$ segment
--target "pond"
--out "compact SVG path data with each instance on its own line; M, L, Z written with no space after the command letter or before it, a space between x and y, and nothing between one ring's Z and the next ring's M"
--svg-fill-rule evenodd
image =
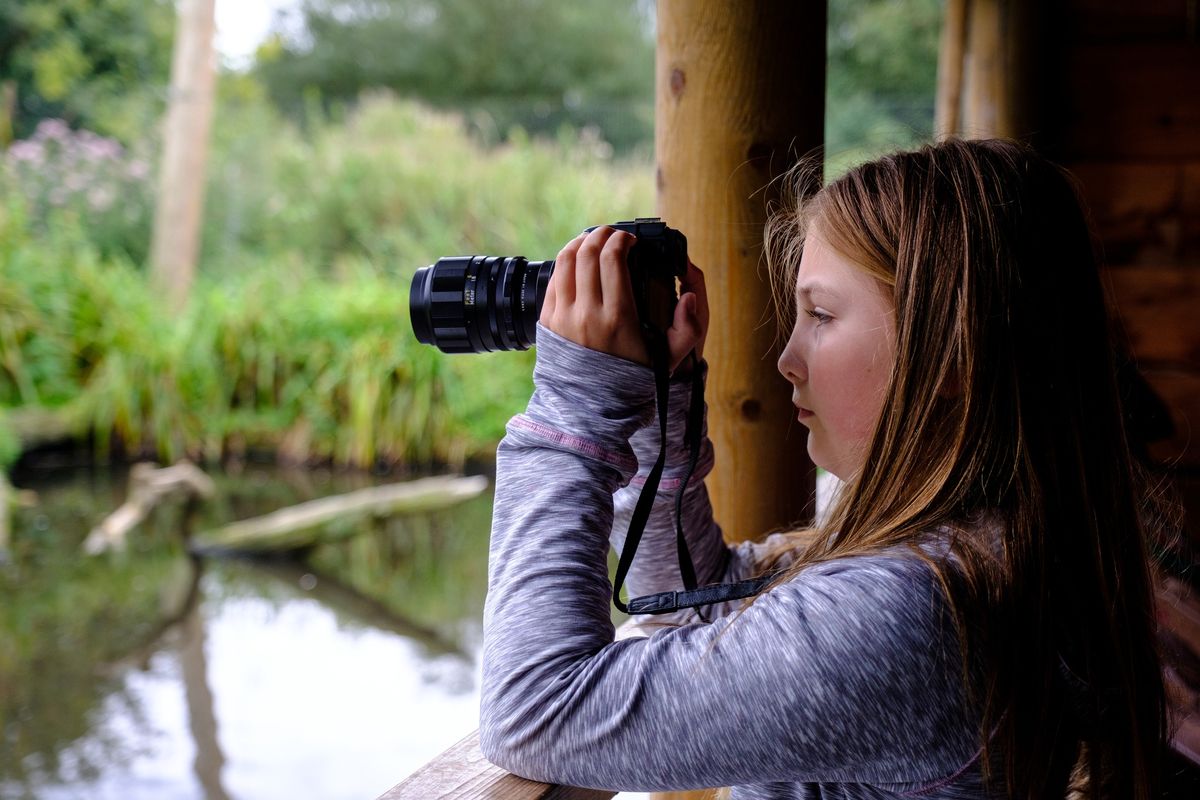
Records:
M178 540L182 509L166 508L132 533L127 553L87 559L77 549L89 529L122 501L126 477L118 471L61 468L15 475L13 484L37 492L36 504L15 513L10 562L0 570L0 798L374 798L477 727L479 657L491 491L448 511L392 519L339 544L317 546L303 562L189 558ZM192 524L198 530L316 497L393 479L248 468L235 474L217 474L218 499L202 508Z

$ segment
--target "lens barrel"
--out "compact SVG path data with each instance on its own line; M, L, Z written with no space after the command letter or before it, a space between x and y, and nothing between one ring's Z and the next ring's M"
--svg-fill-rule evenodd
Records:
M535 342L537 320L555 261L529 261L522 257L463 256L443 258L434 264L417 270L410 289L410 317L415 335L420 342L433 345L447 353L473 353L507 350L527 349Z

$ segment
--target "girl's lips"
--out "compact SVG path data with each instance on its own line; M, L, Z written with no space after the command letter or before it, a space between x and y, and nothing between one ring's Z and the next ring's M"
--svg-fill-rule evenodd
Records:
M809 410L802 407L798 407L798 414L797 416L798 420L802 421L813 416L813 412Z

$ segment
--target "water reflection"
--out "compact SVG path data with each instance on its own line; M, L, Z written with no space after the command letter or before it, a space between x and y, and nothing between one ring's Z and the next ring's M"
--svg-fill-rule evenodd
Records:
M188 605L186 614L179 626L179 643L177 647L185 694L190 733L195 746L194 771L207 800L229 800L229 795L222 783L221 775L225 762L218 740L213 695L209 684L205 648L205 623L196 594ZM200 559L191 559L197 578L203 568Z
M0 578L0 797L176 798L375 797L477 726L477 670L491 494L450 511L379 523L364 535L311 550L303 564L211 561L194 570L174 536L172 511L163 512L134 535L128 555L84 562L74 549L97 519L120 502L119 479L89 475L40 487L41 504L14 524L14 570ZM198 529L348 488L334 476L308 475L303 484L256 476L217 476L223 500L202 511ZM271 487L267 499L248 497L257 484Z

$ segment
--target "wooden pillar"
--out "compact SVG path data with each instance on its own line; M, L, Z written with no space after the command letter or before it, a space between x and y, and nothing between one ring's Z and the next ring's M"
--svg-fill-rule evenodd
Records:
M1027 136L1035 131L1035 107L1040 101L1034 88L1045 76L1038 76L1035 61L1042 9L1034 0L948 0L944 20L938 68L935 132L940 137L955 135L971 138Z
M968 0L947 0L944 14L940 45L935 106L935 135L939 138L955 135L961 131L961 122L964 68L964 57L967 35L967 12Z
M207 156L212 114L215 77L214 22L215 0L181 0L178 4L178 22L172 62L171 81L151 251L152 278L157 289L174 310L179 310L185 304L193 278L198 255L204 196Z
M826 3L785 0L659 0L657 7L656 124L658 214L686 234L692 260L705 271L712 314L705 354L710 366L707 394L710 432L718 459L709 483L716 515L730 540L752 538L810 517L814 474L806 453L807 432L796 420L789 387L776 370L779 339L760 242L768 204L778 194L771 180L823 143L825 66Z

